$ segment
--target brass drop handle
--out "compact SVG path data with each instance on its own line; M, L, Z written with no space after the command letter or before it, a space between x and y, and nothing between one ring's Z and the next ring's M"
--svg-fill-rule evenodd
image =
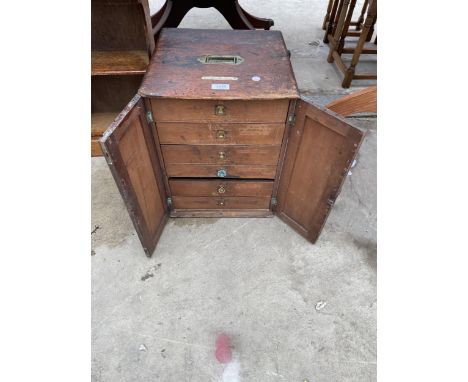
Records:
M217 130L216 137L219 139L225 139L226 137L226 132L223 130L219 130L218 132Z
M226 159L226 155L224 151L223 153L222 151L218 153L218 155L219 159L223 160Z
M222 207L225 206L225 201L223 199L221 199L219 200L218 201L217 205Z
M216 105L215 108L214 114L218 116L224 116L226 113L226 107L223 105Z
M218 186L217 192L220 194L224 194L226 191L225 187L223 185L219 185L221 186Z

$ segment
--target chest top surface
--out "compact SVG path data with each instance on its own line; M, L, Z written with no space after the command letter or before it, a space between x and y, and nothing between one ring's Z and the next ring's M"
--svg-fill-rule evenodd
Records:
M154 97L184 99L254 99L258 100L298 98L298 89L282 34L278 31L248 30L208 30L167 28L163 29L138 94L144 97Z

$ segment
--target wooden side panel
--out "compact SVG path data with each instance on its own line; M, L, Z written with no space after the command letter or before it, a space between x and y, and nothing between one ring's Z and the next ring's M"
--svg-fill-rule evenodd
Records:
M211 145L162 145L162 149L164 160L166 164L173 163L212 164L223 165L234 165L238 164L242 165L251 164L276 165L278 161L280 146L233 146Z
M157 157L152 131L146 120L144 104L140 97L136 96L119 115L100 140L103 151L128 210L140 239L146 254L150 257L153 252L167 220L168 214L165 201L166 195L162 179L160 166Z
M328 216L330 209L338 195L346 176L363 138L363 133L349 124L339 116L325 109L321 109L302 100L297 103L297 120L290 133L285 161L281 175L278 193L278 201L277 214L287 223L312 242L316 241Z
M262 123L249 124L245 123L234 123L229 124L223 123L196 123L158 122L157 125L158 134L160 138L161 144L191 144L196 145L211 144L234 145L281 145L285 124L281 123L270 124Z

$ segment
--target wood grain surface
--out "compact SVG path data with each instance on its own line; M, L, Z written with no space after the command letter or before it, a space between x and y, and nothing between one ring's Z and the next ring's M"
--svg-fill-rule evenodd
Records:
M242 30L212 30L169 28L162 30L154 54L139 92L142 96L184 99L276 99L298 98L298 91L288 54L281 32L277 31ZM202 64L197 58L207 55L239 55L245 60L238 65L226 64ZM212 84L229 84L229 90L212 90ZM237 80L218 80L202 79L206 77L235 77Z

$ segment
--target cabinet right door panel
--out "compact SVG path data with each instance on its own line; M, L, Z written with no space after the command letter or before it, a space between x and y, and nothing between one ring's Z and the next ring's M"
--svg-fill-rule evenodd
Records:
M278 205L275 211L281 219L310 241L314 243L318 238L328 216L330 209L338 195L351 165L362 141L364 133L347 123L344 119L329 110L321 108L301 99L298 103L296 109L296 121L289 134L286 156L281 174L278 192Z

